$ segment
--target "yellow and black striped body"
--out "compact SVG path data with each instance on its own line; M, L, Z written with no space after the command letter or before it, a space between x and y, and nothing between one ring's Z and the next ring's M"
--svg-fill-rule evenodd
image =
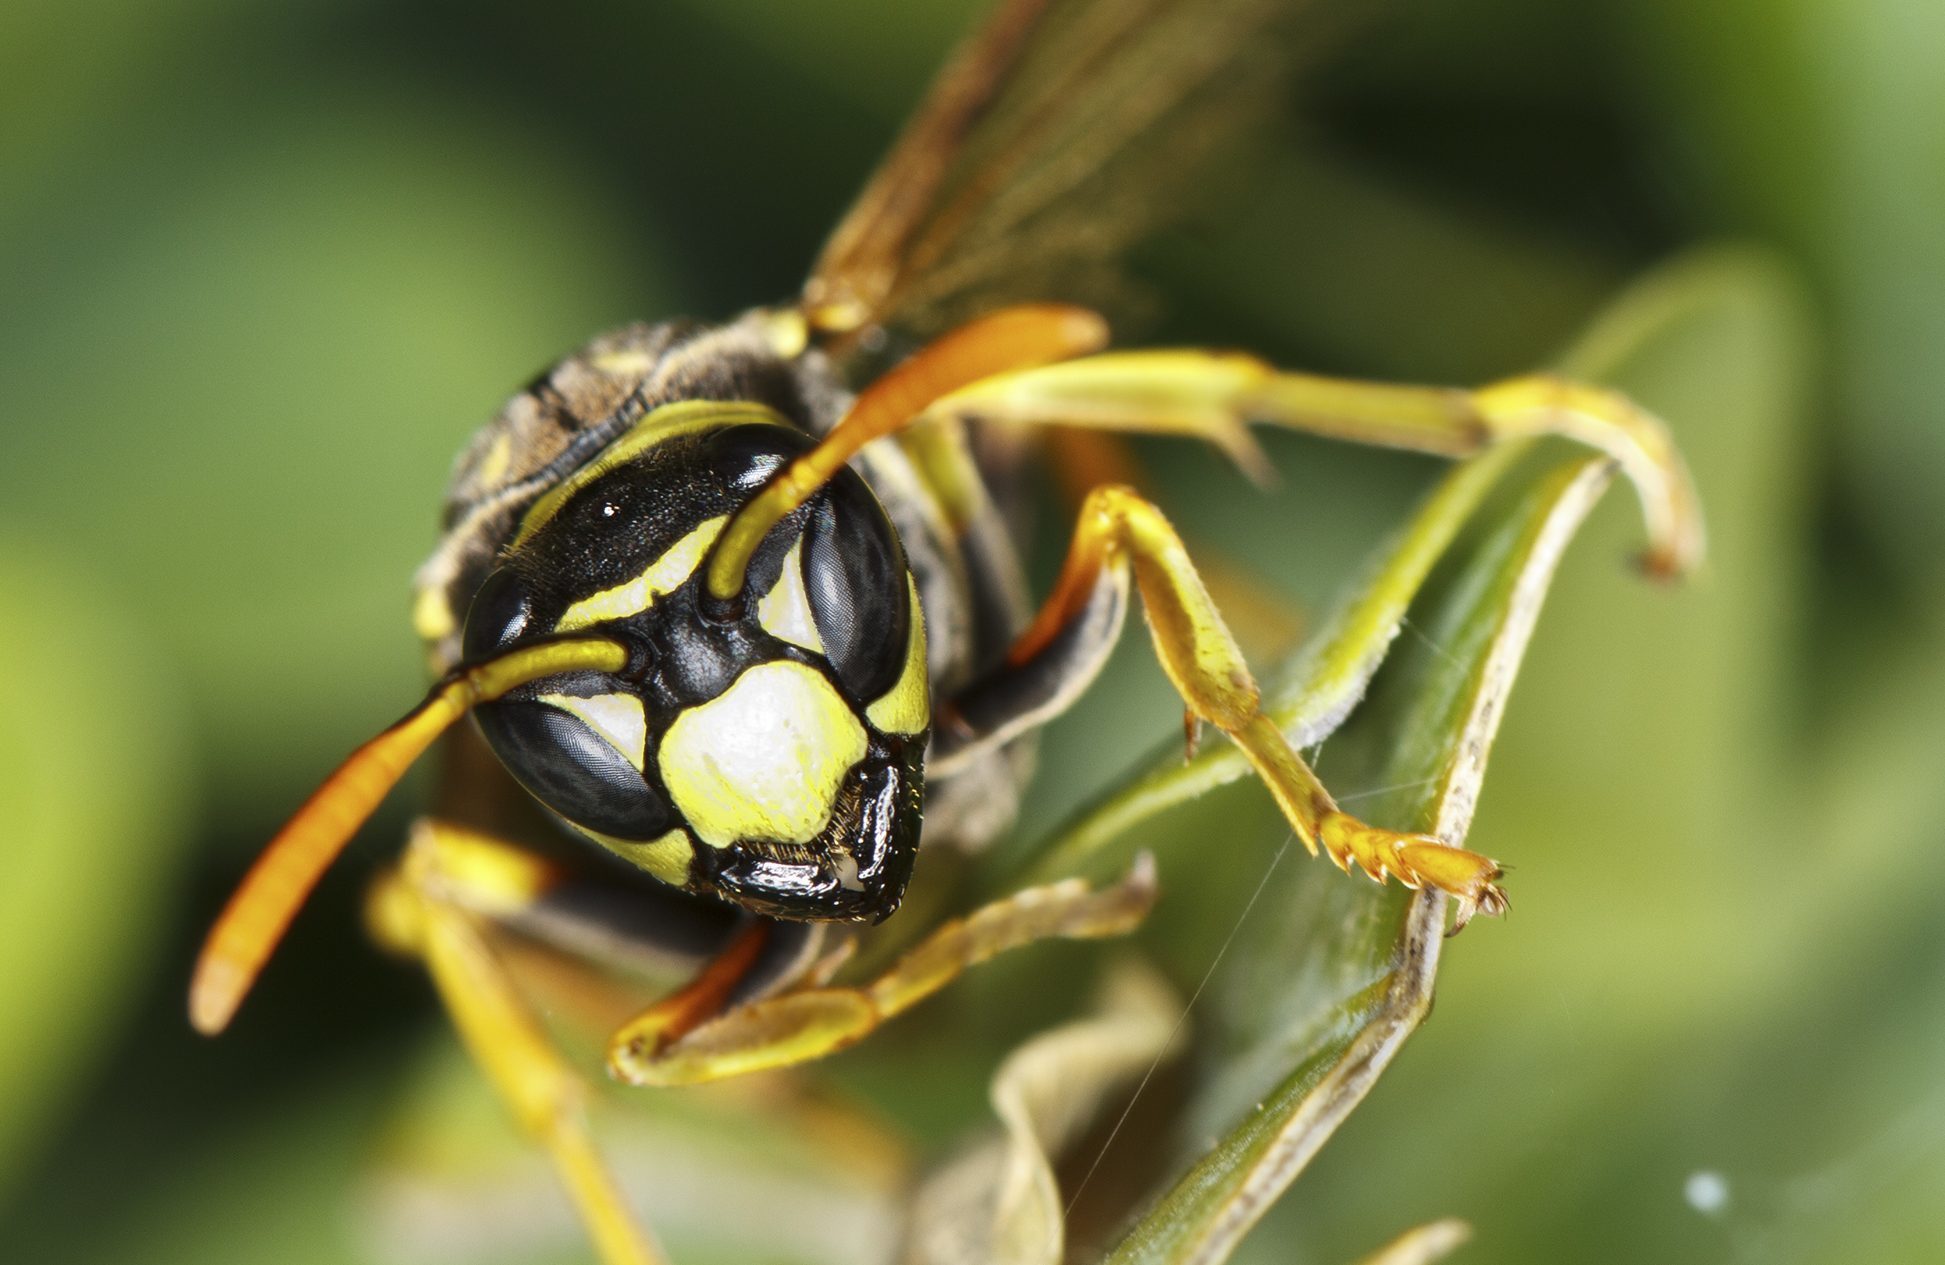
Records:
M517 394L460 459L446 512L448 535L421 574L416 619L436 669L555 635L607 635L629 650L623 669L541 680L477 711L479 729L511 775L572 830L658 879L774 918L877 920L898 907L918 846L933 698L991 665L1021 621L1021 587L1009 537L986 499L982 471L952 434L872 452L772 530L752 560L743 594L725 603L707 593L703 564L728 518L837 420L850 395L789 320L757 312L728 327L634 326L597 340ZM938 787L940 829L965 843L1004 825L1025 752L997 752Z

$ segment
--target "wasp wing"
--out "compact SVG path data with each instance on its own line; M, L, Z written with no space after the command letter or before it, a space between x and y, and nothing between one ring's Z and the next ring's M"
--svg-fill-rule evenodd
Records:
M826 246L806 286L803 304L815 327L832 334L888 325L923 337L996 302L1064 296L1064 284L1103 269L1175 205L1208 154L1269 103L1292 46L1279 29L1294 10L1317 6L1304 0L1003 0L995 15L958 50Z

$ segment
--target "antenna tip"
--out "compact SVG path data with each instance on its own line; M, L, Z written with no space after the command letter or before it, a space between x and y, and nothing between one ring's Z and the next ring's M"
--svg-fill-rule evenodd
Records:
M206 958L199 962L190 987L188 1012L191 1025L203 1036L215 1036L225 1029L233 1017L249 984L248 977L234 964L222 959Z

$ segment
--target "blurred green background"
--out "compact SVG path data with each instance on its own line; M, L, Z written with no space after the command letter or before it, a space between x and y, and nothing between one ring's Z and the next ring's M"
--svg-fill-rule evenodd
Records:
M1918 0L1394 0L1361 22L1308 75L1244 196L1143 256L1168 339L1241 345L1319 371L1470 383L1549 362L1623 286L1663 264L1721 298L1625 385L1671 416L1711 517L1713 565L1690 587L1656 592L1620 565L1639 535L1627 497L1613 496L1567 563L1515 695L1473 840L1514 863L1515 915L1453 944L1432 1022L1244 1253L1250 1260L1346 1260L1418 1219L1468 1217L1481 1261L1945 1260L1945 896L1932 876L1945 841L1945 452L1944 7ZM604 327L677 313L719 318L786 294L976 4L753 0L513 5L13 0L0 14L0 777L8 859L0 899L0 1256L38 1262L361 1260L360 1177L421 1066L449 1043L423 979L372 951L357 930L359 885L404 824L402 795L326 882L235 1030L214 1044L190 1037L181 1002L193 946L250 854L340 754L418 693L405 583L429 545L449 457L517 382ZM1286 489L1256 499L1211 458L1170 449L1158 494L1189 531L1318 610L1436 472L1434 462L1271 437ZM1031 819L1044 826L1168 731L1169 696L1134 637L1104 691L1051 737ZM1274 836L1259 795L1226 796L1239 832ZM1199 929L1212 956L1247 893ZM1655 396L1656 378L1685 383L1682 412Z

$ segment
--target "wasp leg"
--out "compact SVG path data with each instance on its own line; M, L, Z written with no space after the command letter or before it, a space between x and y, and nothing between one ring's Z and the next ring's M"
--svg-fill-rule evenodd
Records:
M691 981L627 1022L624 1030L631 1034L631 1042L662 1049L681 1039L703 1023L721 1014L744 979L748 976L764 946L772 924L754 919L720 954L709 962Z
M374 927L387 946L423 959L467 1049L525 1130L549 1153L605 1265L658 1265L667 1260L632 1215L594 1145L587 1118L584 1087L524 1001L474 915L442 897L440 874L479 859L467 850L472 836L434 821L420 821L403 864L373 891L371 915ZM516 900L531 875L506 867L494 879L505 897Z
M1239 640L1252 657L1280 658L1296 647L1308 623L1305 611L1247 566L1211 548L1197 546L1200 573ZM1049 464L1064 504L1076 511L1095 488L1110 484L1127 485L1147 492L1154 486L1143 464L1124 436L1106 431L1053 426L1046 430L1045 446Z
M1453 456L1468 455L1500 440L1553 433L1583 442L1613 457L1637 488L1651 539L1644 563L1656 575L1677 575L1698 563L1704 547L1699 507L1685 467L1663 424L1616 391L1547 375L1520 376L1474 390L1365 382L1282 371L1249 355L1187 349L1106 353L998 374L942 397L928 410L932 416L1074 426L1197 437L1214 442L1254 475L1266 467L1246 428L1253 422L1365 443Z
M1153 905L1155 890L1152 861L1144 855L1125 879L1097 891L1078 878L1021 890L936 928L879 977L859 985L807 987L737 1007L671 1040L660 1006L618 1030L609 1041L609 1068L618 1079L637 1085L670 1085L702 1082L805 1062L854 1044L886 1021L947 986L965 970L1010 949L1047 938L1096 938L1121 935L1135 928Z
M1369 825L1343 811L1260 706L1260 690L1176 532L1157 508L1129 488L1113 485L1094 490L1083 506L1070 552L1055 590L999 669L941 709L940 733L978 734L963 751L1004 739L1061 711L1097 674L1124 621L1131 578L1142 597L1160 664L1185 703L1191 738L1197 723L1212 724L1234 740L1269 787L1290 824L1313 855L1321 848L1343 870L1355 864L1374 880L1395 877L1410 888L1429 885L1454 895L1461 927L1475 912L1502 913L1507 902L1496 882L1502 871L1490 858L1450 846L1431 836L1399 833Z
M1043 448L1048 465L1063 503L1076 508L1095 487L1111 484L1145 487L1153 485L1143 464L1125 436L1102 430L1053 425L1044 429Z

